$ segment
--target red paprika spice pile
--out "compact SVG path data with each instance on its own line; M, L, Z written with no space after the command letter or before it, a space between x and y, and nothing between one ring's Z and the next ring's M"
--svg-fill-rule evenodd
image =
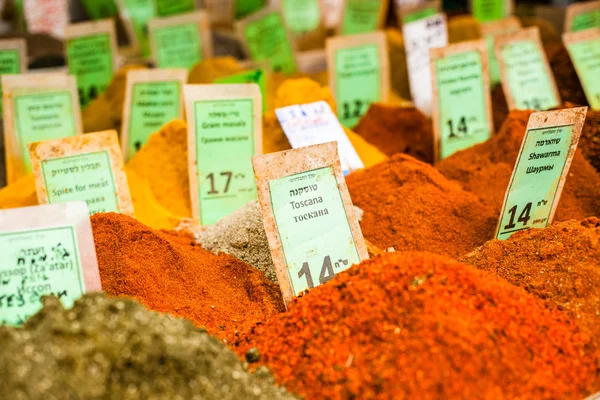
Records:
M549 310L535 297L503 280L472 267L446 258L425 253L401 253L395 252L376 257L350 269L292 302L287 311L272 318L267 324L255 326L238 348L241 354L255 347L259 355L259 363L270 367L278 381L291 391L310 398L346 399L361 398L410 399L580 399L591 391L595 373L592 359L584 352L589 339L567 320L564 314Z

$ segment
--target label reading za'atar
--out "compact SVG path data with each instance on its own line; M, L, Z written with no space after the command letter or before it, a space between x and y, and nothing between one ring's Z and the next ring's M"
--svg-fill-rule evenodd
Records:
M49 203L60 203L81 200L86 202L91 215L100 212L119 212L117 193L115 185L111 162L108 150L45 160L41 161L41 167Z
M496 238L502 240L508 239L515 232L530 228L545 228L548 224L561 176L567 161L572 140L574 125L559 126L531 129L527 131L523 146L510 183Z
M334 173L330 166L270 181L271 203L294 295L324 283L331 279L338 273L361 261L359 256Z
M600 36L589 40L584 40L579 42L567 43L567 48L581 82L588 101L592 109L596 110L600 110L600 81L598 77L600 73Z
M345 7L343 13L343 17L341 33L345 35L365 33L372 32L377 30L379 21L382 4L383 0L346 0Z
M348 128L354 127L366 112L371 104L381 99L381 68L378 47L377 45L366 45L356 47L340 49L335 52L335 70L337 110L340 122Z
M22 325L27 319L41 308L41 296L55 294L62 302L65 307L71 307L74 301L86 292L74 225L50 228L17 232L0 233L0 292L0 325L6 324L16 326Z
M189 69L201 60L202 56L202 48L197 23L189 23L180 25L157 28L154 33L154 39L156 43L157 55L157 63L160 68L176 68L180 67Z
M200 221L202 225L210 225L240 208L257 197L254 175L250 158L255 155L254 128L254 104L252 99L221 100L199 101L194 102L197 170L198 176L198 197L200 204Z

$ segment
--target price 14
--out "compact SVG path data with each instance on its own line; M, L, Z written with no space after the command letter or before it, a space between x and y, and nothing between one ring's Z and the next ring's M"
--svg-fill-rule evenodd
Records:
M319 284L322 284L332 279L335 275L333 265L329 255L324 257L324 258L319 277ZM298 277L300 278L305 277L307 282L308 288L311 289L315 287L309 264L308 262L304 262L301 269L298 272ZM344 266L348 266L348 259L343 259L345 260L340 259L335 264L335 268L339 268L343 265Z

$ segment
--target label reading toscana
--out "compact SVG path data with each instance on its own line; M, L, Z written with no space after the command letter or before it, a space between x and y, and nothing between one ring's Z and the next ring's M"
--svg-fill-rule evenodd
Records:
M598 78L600 71L600 29L593 29L575 33L565 33L563 39L583 87L588 102L593 110L600 110L600 81Z
M176 25L160 28L156 28L153 33L156 47L156 55L158 67L163 68L175 68L180 67L189 69L202 59L202 45L199 34L198 23L189 23L187 24Z
M340 33L344 35L365 33L372 32L378 29L379 23L381 17L382 9L386 4L387 2L383 0L346 0L341 25Z
M216 78L215 83L228 84L254 83L258 84L262 96L263 112L266 111L267 104L266 99L267 94L266 91L266 74L264 70L251 70L234 75L217 79Z
M550 224L562 190L578 141L586 114L587 107L532 114L527 129L505 198L495 238L502 240L508 239L514 232L530 228L544 228Z

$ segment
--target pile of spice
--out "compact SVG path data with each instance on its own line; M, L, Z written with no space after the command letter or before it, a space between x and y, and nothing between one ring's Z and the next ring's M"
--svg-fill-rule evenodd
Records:
M34 398L128 398L198 398L215 400L234 399L294 399L285 389L274 386L272 377L263 369L251 375L236 356L222 342L184 320L149 311L138 303L127 299L110 299L101 294L89 294L76 301L73 309L65 310L56 298L46 298L44 308L29 320L23 328L0 327L0 373L3 377L0 387L0 397L5 399Z
M437 165L438 170L448 178L459 182L464 189L478 196L487 204L493 207L495 215L499 214L510 179L514 165L518 156L531 111L512 111L497 135L485 142L454 154ZM581 220L587 217L600 214L600 175L582 155L579 149L573 159L555 216L556 221L563 221L571 219Z
M579 222L574 220L555 224L545 229L532 229L516 233L505 241L492 240L459 260L501 277L544 300L548 308L563 310L588 331L590 336L596 340L600 340L600 294L598 290L600 283L600 220L594 216Z
M152 310L169 313L186 318L230 343L236 336L250 328L254 323L263 321L284 309L279 287L267 279L257 270L227 254L216 255L197 246L192 236L178 238L151 229L132 218L121 214L95 214L91 219L103 290L110 295L133 297Z
M351 398L408 398L431 399L471 398L496 399L535 399L582 398L591 391L596 373L592 353L585 353L590 338L583 334L559 312L547 310L538 299L507 282L470 266L427 253L403 253L395 252L376 257L351 268L292 302L287 311L254 328L239 346L240 353L269 367L278 381L290 390L308 398L346 399Z
M588 108L584 125L581 135L578 148L586 159L590 162L595 169L600 173L600 111L595 111L590 108Z
M447 179L430 165L417 160L407 155L394 155L390 160L365 170L352 173L346 179L351 197L354 204L365 211L361 227L364 237L382 250L392 247L397 251L427 251L452 257L457 257L466 253L481 245L493 237L498 215L494 210L484 204L474 195L462 189L458 184Z

